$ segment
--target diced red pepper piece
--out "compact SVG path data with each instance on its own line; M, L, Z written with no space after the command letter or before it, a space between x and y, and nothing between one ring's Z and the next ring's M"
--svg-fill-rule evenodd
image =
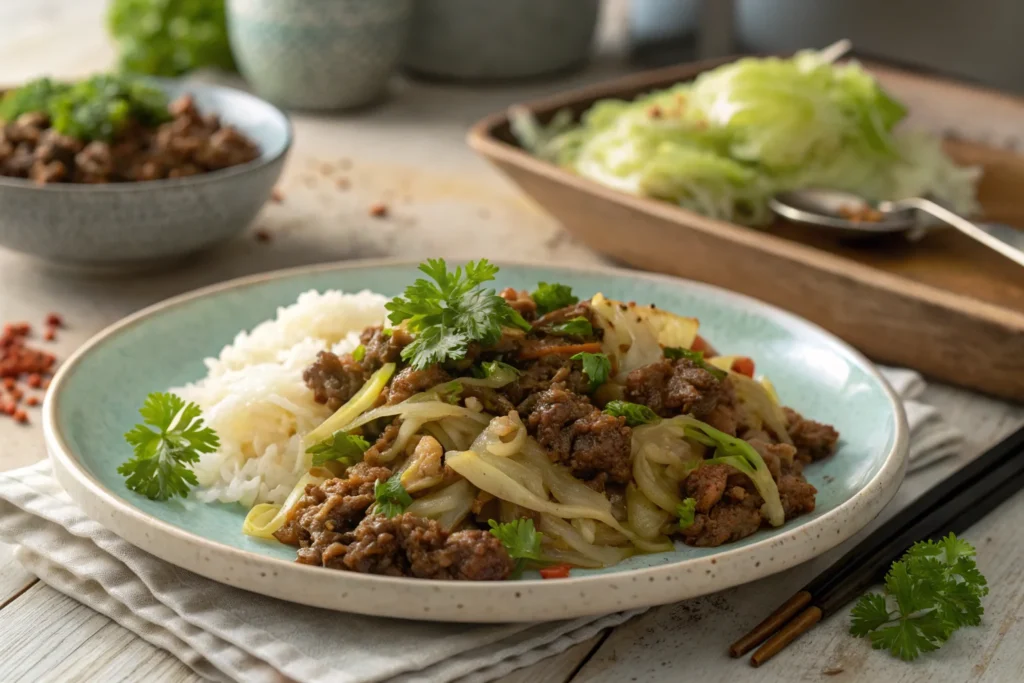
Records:
M733 371L747 376L753 378L755 370L755 365L753 360L748 357L739 357L734 360L731 368Z
M547 579L568 578L570 574L571 565L567 564L559 564L540 569L539 573L541 574L542 578Z

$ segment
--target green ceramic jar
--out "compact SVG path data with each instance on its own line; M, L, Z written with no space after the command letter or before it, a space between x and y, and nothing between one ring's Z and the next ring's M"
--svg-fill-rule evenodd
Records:
M351 108L372 103L385 95L390 79L397 67L406 41L412 12L412 0L227 0L229 34L234 55L240 71L256 92L279 105L300 109L323 110Z

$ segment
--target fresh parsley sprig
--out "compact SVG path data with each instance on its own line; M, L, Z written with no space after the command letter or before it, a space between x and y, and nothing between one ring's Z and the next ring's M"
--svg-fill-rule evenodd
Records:
M616 417L625 417L627 426L634 427L655 422L661 418L648 406L620 400L613 400L606 404L603 412Z
M118 473L125 477L127 488L152 500L164 501L174 496L187 497L191 487L197 485L198 481L190 466L198 461L200 454L214 452L219 445L219 439L214 430L204 426L200 409L195 403L187 402L173 393L151 393L139 411L144 423L137 425L123 437L134 449L134 456L118 467Z
M519 577L528 561L544 562L541 546L544 535L536 530L532 519L521 518L505 523L499 523L492 519L488 521L490 532L502 543L509 555L516 562L512 577Z
M532 292L531 297L537 306L537 314L542 315L578 303L579 299L572 292L571 287L563 284L539 282L536 290Z
M396 473L386 480L378 480L374 485L375 511L389 518L402 514L414 501L401 482L401 473Z
M979 625L983 611L981 599L988 593L987 582L976 566L974 546L951 533L939 542L929 541L916 543L891 568L885 578L884 593L873 593L862 596L852 610L851 635L869 638L874 649L887 649L895 656L908 661L915 659L922 653L938 649L959 627Z
M320 466L330 461L336 460L350 466L362 460L363 455L370 446L369 442L361 436L348 434L341 431L309 448L305 451L312 455L312 465Z
M493 280L499 269L485 259L467 263L464 272L461 266L449 271L444 259L430 259L418 267L434 281L419 278L407 288L402 296L396 297L386 304L390 323L397 325L404 322L408 330L416 335L416 339L402 350L402 358L419 370L444 361L464 359L469 344L476 341L488 347L498 341L503 327L516 327L528 331L531 325L493 289L481 288L483 283Z
M571 356L571 360L580 360L583 370L589 381L589 387L590 391L594 391L608 380L611 370L611 365L609 357L602 353L595 353L582 352Z

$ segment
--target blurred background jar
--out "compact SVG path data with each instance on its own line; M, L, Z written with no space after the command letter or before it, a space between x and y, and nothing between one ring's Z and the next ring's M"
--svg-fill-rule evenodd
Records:
M1019 37L1024 21L1024 4L1017 0L876 0L735 0L735 37L737 50L766 53L791 51L810 46L821 47L843 38L850 39L858 56L1012 91L1024 92L1024 42Z
M412 13L412 0L227 0L227 17L231 48L241 74L259 95L279 105L291 108L319 110L344 109L370 104L385 95L391 77L396 70L408 35Z
M597 0L415 0L413 27L403 61L404 67L414 75L447 80L492 81L538 77L567 71L585 64L590 55L601 2Z

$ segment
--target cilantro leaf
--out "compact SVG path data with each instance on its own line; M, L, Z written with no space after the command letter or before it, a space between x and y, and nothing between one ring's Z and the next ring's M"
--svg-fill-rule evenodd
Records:
M645 405L619 400L613 400L606 404L603 412L616 417L625 417L628 426L633 427L658 421L660 418L652 409Z
M939 542L927 541L915 544L890 569L886 576L883 594L875 593L862 596L852 610L851 635L869 638L875 649L887 649L895 656L908 661L940 647L959 627L979 625L983 611L981 600L988 592L986 580L977 569L974 559L975 550L969 543L950 534Z
M663 349L665 357L673 360L684 358L692 361L699 367L707 371L718 380L724 379L728 373L704 360L704 352L674 347L667 347Z
M696 500L691 497L683 500L676 508L676 513L679 518L678 525L681 530L684 530L693 524L695 520L695 516Z
M877 593L871 593L861 597L854 607L851 612L852 619L850 633L856 636L863 637L887 624L890 620L890 615L884 595Z
M601 353L594 354L592 353L582 352L571 356L571 360L579 360L582 365L584 374L588 377L590 391L594 391L608 380L611 369L610 359L605 354Z
M553 325L550 329L550 333L558 336L579 337L590 337L594 335L594 330L589 320L581 316L577 316L559 324Z
M134 449L134 456L117 468L118 473L125 477L128 488L153 500L166 500L174 496L187 497L191 487L197 485L198 481L190 466L198 461L200 453L213 453L219 445L219 438L213 430L204 426L200 409L195 403L187 403L177 395L170 393L151 393L139 411L145 423L137 425L123 437Z
M533 519L521 518L502 524L492 519L488 521L490 532L502 543L509 555L515 562L513 576L518 577L522 572L527 562L531 560L540 562L544 561L541 548L543 534L535 530Z
M370 446L369 442L361 436L346 434L340 430L330 437L309 448L306 452L313 455L312 462L313 466L319 466L336 459L346 465L352 465L361 460L364 453Z
M429 259L418 268L434 281L419 278L406 289L402 296L394 298L386 304L389 322L396 325L404 322L410 332L416 335L415 340L403 349L401 357L417 369L423 369L437 363L464 358L470 343L478 342L486 346L493 345L501 336L502 327L517 327L524 330L530 330L530 324L492 289L480 288L483 283L493 280L498 268L484 259L466 264L464 272L461 266L449 272L444 259Z
M530 295L537 306L537 314L542 315L577 303L579 299L573 294L570 286L554 283L539 282L536 290Z
M402 514L408 506L412 504L413 499L402 484L400 479L401 473L396 473L385 481L379 480L374 485L375 506L376 512L390 518Z

